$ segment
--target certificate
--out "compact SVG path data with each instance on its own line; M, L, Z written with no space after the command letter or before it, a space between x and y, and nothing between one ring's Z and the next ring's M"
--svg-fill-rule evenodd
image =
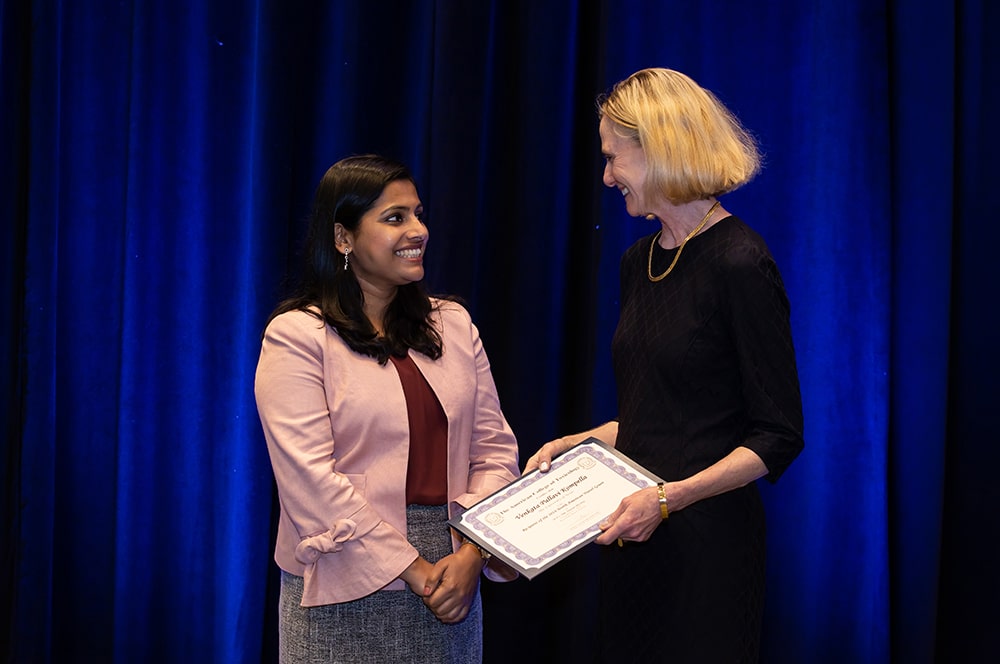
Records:
M530 579L592 541L600 534L599 523L617 509L622 499L640 489L655 485L660 479L613 448L595 438L589 438L553 459L548 472L532 471L450 520L449 524L481 547Z

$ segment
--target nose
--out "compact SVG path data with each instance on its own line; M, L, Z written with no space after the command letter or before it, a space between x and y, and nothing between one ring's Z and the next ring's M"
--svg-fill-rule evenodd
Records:
M420 218L414 215L408 225L406 236L411 241L423 241L427 239L428 235L428 231L426 226L420 219Z
M602 177L602 181L605 186L610 187L615 187L615 181L611 173L611 163L606 161L604 168Z

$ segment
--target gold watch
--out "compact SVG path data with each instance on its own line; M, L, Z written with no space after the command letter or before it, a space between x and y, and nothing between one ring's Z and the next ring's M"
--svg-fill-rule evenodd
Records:
M482 559L487 562L491 559L492 555L489 551L486 550L475 542L467 537L463 537L462 544L469 544L477 549Z

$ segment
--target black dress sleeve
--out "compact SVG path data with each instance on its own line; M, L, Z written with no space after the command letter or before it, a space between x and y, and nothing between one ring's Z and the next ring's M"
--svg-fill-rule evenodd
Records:
M748 429L743 445L756 453L768 468L767 480L774 483L804 447L801 397L790 320L790 306L778 268L765 246L750 243L735 245L727 255L725 275L727 307L734 343L737 351L743 395L748 418Z

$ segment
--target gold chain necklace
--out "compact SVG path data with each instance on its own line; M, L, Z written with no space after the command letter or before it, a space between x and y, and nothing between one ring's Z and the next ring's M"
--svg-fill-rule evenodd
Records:
M678 247L677 251L670 265L664 273L654 277L652 273L652 264L654 248L662 232L662 228L655 236L650 246L647 271L648 277L651 282L658 282L665 278L674 268L686 243L702 229L716 209L720 206L720 202L716 201L695 229L689 234L684 239Z

